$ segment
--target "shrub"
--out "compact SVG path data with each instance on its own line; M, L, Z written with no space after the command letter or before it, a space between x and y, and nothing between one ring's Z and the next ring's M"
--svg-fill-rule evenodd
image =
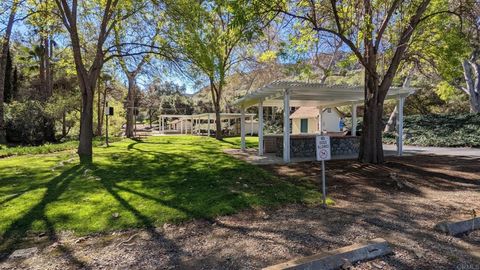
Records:
M48 140L51 140L52 134L52 121L48 114L46 113L42 104L38 101L29 100L31 101L19 102L15 101L9 104L6 104L5 111L5 117L7 132L7 140L11 143L35 144L40 144Z
M404 135L405 133L404 143L409 145L451 147L480 147L480 114L451 114L429 115L418 115L406 116L404 120ZM384 133L384 143L395 143L395 133Z

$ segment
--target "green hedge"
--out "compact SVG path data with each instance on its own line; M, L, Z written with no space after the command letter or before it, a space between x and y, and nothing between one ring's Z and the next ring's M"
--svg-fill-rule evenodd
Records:
M406 116L404 120L404 132L405 136L404 143L408 145L430 146L447 147L480 147L480 114L443 114L439 115L420 115ZM384 133L384 143L395 143L395 134L391 133Z

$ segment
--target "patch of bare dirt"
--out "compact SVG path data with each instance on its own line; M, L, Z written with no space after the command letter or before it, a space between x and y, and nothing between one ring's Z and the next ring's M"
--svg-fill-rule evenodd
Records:
M283 262L291 259L345 246L362 240L382 237L392 243L394 253L372 261L354 264L352 269L480 269L480 230L458 237L447 236L433 230L434 225L443 220L471 218L472 208L480 214L480 159L427 156L391 158L384 165L368 165L350 161L331 161L327 163L328 191L337 204L325 210L317 206L291 205L273 209L253 209L235 215L220 217L212 221L197 220L178 225L167 224L160 228L116 232L108 235L95 235L80 238L67 234L61 235L57 242L42 246L36 254L24 259L8 259L0 263L0 269L256 269ZM264 167L289 181L319 181L320 167L318 163L309 162L285 166L275 165Z

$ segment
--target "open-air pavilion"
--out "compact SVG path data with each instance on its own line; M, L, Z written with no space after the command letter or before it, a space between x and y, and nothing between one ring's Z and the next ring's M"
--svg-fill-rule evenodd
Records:
M215 129L216 120L215 113L203 113L201 114L183 115L165 114L159 115L159 132L163 134L174 132L181 134L204 135L210 136ZM220 115L222 130L223 130L235 133L237 128L233 123L240 122L241 113L221 113ZM250 132L252 136L254 132L254 120L255 114L245 114L244 112L243 116L250 120ZM245 118L243 121L245 127ZM169 122L168 120L174 120Z
M258 155L264 155L265 151L273 146L278 154L282 155L284 162L290 162L292 153L301 155L307 152L314 153L316 146L308 147L311 143L315 141L315 134L310 134L295 136L292 137L290 127L290 108L303 106L316 107L321 111L325 108L332 108L340 106L351 106L352 123L351 130L351 136L345 137L332 138L332 147L336 144L340 145L351 144L360 141L356 137L357 115L357 106L364 104L364 86L330 86L323 84L286 81L276 81L262 87L239 99L235 103L241 110L241 146L242 150L246 150L245 137L245 110L250 107L254 106L258 106L258 134L259 138L258 151ZM387 95L386 99L397 99L397 128L398 132L397 145L397 154L401 156L403 143L403 108L406 97L416 91L409 87L391 87ZM272 136L264 136L263 107L282 107L284 112L283 119L283 136L276 135ZM318 120L319 130L323 131L321 113ZM300 148L310 148L308 149L291 149L292 143Z

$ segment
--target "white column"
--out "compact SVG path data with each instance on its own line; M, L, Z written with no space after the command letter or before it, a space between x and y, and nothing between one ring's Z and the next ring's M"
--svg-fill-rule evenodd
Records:
M285 90L284 95L284 118L283 120L284 124L283 145L283 159L286 163L290 162L290 118L289 120L290 114L290 108L289 104L290 98L290 92L289 90Z
M323 108L321 107L317 107L319 112L318 119L318 126L319 134L323 134Z
M243 108L241 108L241 117L240 126L241 132L241 147L242 151L244 151L246 150L245 135L245 109Z
M250 118L251 124L251 129L250 136L253 136L253 125L254 127L253 123L254 119L252 115Z
M183 133L183 119L180 119L180 127L181 131L180 129L182 135Z
M207 134L209 137L211 133L210 128L210 124L211 120L210 117L210 113L208 113L208 123L207 127L208 133Z
M164 118L162 115L161 120L161 131L164 132Z
M191 135L193 135L194 134L193 129L194 124L194 120L193 115L190 120L191 122L190 123Z
M398 156L402 156L403 152L403 110L405 98L404 97L400 97L397 101L398 112L397 131L397 154Z
M260 102L258 106L258 155L261 156L264 154L264 148L263 129L263 102Z
M352 116L352 121L351 134L352 136L356 136L357 118L357 104L352 104L352 110L351 114Z

